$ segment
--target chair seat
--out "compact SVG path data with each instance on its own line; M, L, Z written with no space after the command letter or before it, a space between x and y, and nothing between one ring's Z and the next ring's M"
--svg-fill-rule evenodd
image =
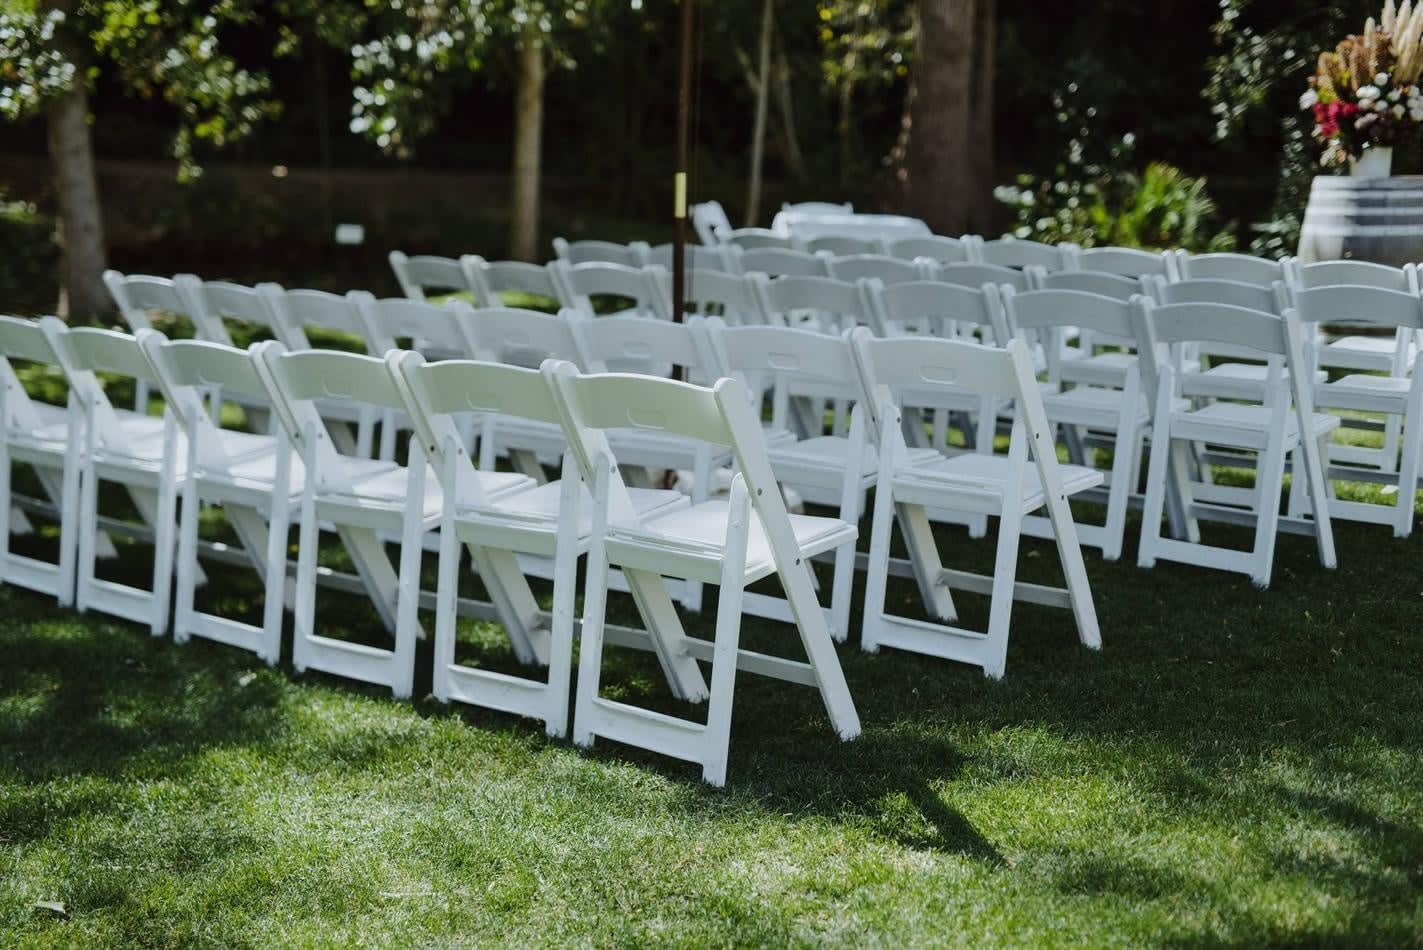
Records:
M347 475L356 475L339 484L323 486L319 493L321 500L368 510L374 508L403 512L409 502L408 474L406 467L386 467L368 474L360 474L368 465L381 467L385 463L347 460ZM494 500L505 494L534 486L533 480L522 474L478 471L476 475L486 496ZM437 516L442 510L443 496L434 472L427 468L422 513L427 517Z
M1387 372L1392 370L1394 358L1398 347L1396 337L1392 335L1382 336L1346 336L1330 342L1318 349L1318 361L1320 365ZM1417 347L1410 342L1405 355L1405 370L1411 372L1417 357Z
M163 417L116 409L115 413L126 444L136 450L138 443L157 441L161 443L165 425ZM62 407L35 403L34 407L39 417L39 425L32 434L36 440L46 442L64 442L68 433L69 419L68 411Z
M625 464L638 465L656 468L691 468L698 451L707 444L698 440L659 431L646 431L629 428L607 429L606 437L615 457ZM717 467L729 461L731 453L729 448L711 446L710 455L713 466Z
M1122 390L1092 386L1078 386L1068 391L1044 396L1044 405L1050 422L1064 422L1101 428L1115 428L1125 394ZM1144 401L1138 400L1136 419L1138 425L1147 423L1149 417L1149 411Z
M925 504L941 504L950 509L954 507L952 501L933 497L954 491L1001 504L1010 472L1008 456L977 453L966 453L925 464L897 469L893 480L896 498L922 498ZM1064 492L1070 496L1100 485L1105 481L1104 473L1087 467L1072 465L1059 465ZM1024 475L1022 490L1022 510L1026 513L1036 510L1044 504L1045 496L1035 466L1030 465Z
M545 529L552 530L558 523L562 488L558 480L504 496L489 508L461 508L457 515L475 516L482 520L510 516L522 523L537 522ZM677 490L648 489L629 487L627 492L634 511L642 518L691 504L688 497ZM593 498L586 485L580 484L579 523L579 537L587 537L592 531Z
M767 454L774 469L791 466L823 467L830 479L838 483L850 458L851 445L849 437L837 436L819 436L769 448ZM877 450L873 446L865 445L861 456L860 473L863 478L877 473L879 463ZM909 457L912 464L920 464L932 461L941 454L935 448L909 448Z
M1189 393L1257 400L1263 398L1269 370L1264 364L1230 362L1216 365L1202 371L1189 372L1184 376L1183 389ZM1316 383L1324 381L1328 376L1323 370L1315 372L1314 378ZM1280 377L1283 384L1290 380L1290 370L1282 369Z
M1105 352L1089 355L1081 355L1064 360L1060 365L1060 375L1064 380L1108 386L1122 385L1130 368L1138 362L1137 354L1130 352Z
M610 526L609 540L638 547L665 547L682 554L719 563L724 557L729 518L729 502L724 499L716 499L668 512L644 521L642 529L626 530ZM801 556L806 557L834 548L857 537L857 527L835 518L795 514L787 514ZM774 569L771 548L759 515L753 507L749 529L745 576L749 578L764 577Z
M1412 385L1410 378L1361 374L1352 374L1332 382L1321 383L1315 386L1315 403L1321 407L1399 413L1405 412L1408 394Z
M1206 442L1221 442L1259 448L1270 425L1271 409L1263 406L1218 402L1199 409L1172 413L1172 438ZM1341 425L1338 416L1316 413L1312 415L1311 434L1316 439ZM1291 411L1287 417L1285 445L1287 449L1298 444L1297 414Z

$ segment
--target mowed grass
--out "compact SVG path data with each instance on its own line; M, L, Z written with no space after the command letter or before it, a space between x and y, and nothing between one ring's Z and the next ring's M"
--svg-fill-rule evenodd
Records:
M394 701L380 690L263 664L220 644L155 640L134 625L63 611L41 596L0 587L0 945L261 945L510 943L989 944L1287 943L1416 944L1423 940L1423 686L1423 537L1395 541L1386 528L1339 523L1340 569L1323 571L1308 538L1282 536L1272 588L1258 592L1246 579L1169 564L1138 571L1133 544L1118 565L1087 555L1105 643L1100 655L1080 648L1066 612L1019 606L1005 681L991 682L964 666L891 651L867 656L852 643L839 650L865 729L855 742L837 742L814 691L742 675L738 683L728 787L705 788L696 768L601 741L590 753L544 737L538 724L485 711ZM651 659L620 655L604 676L608 692L674 710ZM322 593L321 623L380 642L378 618L358 596ZM205 600L255 612L259 587L252 572L214 564ZM497 666L509 662L496 627L467 624L463 652ZM988 567L992 546L947 528L941 535L952 562ZM1024 579L1052 579L1057 563L1051 544L1024 543ZM794 634L774 623L747 621L747 643L794 652ZM108 571L141 576L147 549L132 544ZM422 643L417 695L428 695L430 647ZM895 580L890 596L912 611L913 587ZM984 605L967 598L969 619L983 620ZM711 612L689 625L709 636Z

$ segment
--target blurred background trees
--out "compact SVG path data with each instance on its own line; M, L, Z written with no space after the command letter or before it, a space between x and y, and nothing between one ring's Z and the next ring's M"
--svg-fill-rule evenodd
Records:
M92 310L95 264L336 287L384 288L386 249L544 258L552 235L663 240L670 232L677 0L0 0L0 114L7 146L0 158L0 263L0 283L52 301L57 287L33 234L59 231L69 256L65 279L75 313ZM764 223L784 199L833 199L921 215L943 230L1057 239L1291 249L1314 159L1295 103L1316 52L1362 23L1376 3L1306 0L1161 0L1155 4L1102 0L1071 5L1009 4L980 0L702 0L697 35L691 197L720 199L734 220ZM365 247L335 247L331 230L342 221L365 225Z

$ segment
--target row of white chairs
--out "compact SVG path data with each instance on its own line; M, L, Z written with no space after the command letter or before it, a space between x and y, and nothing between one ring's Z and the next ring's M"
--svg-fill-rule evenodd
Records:
M294 664L410 692L421 601L419 570L425 535L438 531L435 695L540 718L554 735L567 729L576 558L588 554L573 733L579 745L601 735L700 763L708 782L724 782L736 671L817 687L837 733L848 739L860 730L808 564L817 555L853 556L857 527L851 520L787 513L769 446L746 386L729 376L706 388L648 376L580 373L572 364L549 359L538 369L464 360L428 363L417 353L393 349L382 358L330 351L292 352L273 340L244 351L206 341L168 341L154 330L127 333L3 318L0 339L8 378L18 379L10 359L47 363L62 370L73 394L68 410L49 410L7 385L3 471L21 460L58 478L62 544L58 564L44 566L5 551L4 579L165 631L176 567L175 635L207 637L247 648L273 663L280 654L283 609L292 595ZM928 630L958 643L950 654L1001 675L1014 596L1072 607L1084 644L1100 644L1090 592L1065 498L1093 477L1060 470L1048 437L1026 347L1018 341L1001 350L960 341L876 340L864 327L841 339L778 327L720 328L697 319L689 333L748 335L742 346L822 347L877 396L858 409L850 450L876 454L883 487L876 512L864 646L906 646L944 655ZM893 392L907 379L919 395L968 387L1024 406L1007 456L915 457L904 442ZM728 496L695 503L679 493L627 485L613 441L628 430L729 447L733 473ZM199 509L204 504L221 504L267 594L260 626L196 610ZM518 473L481 470L471 464L456 417L521 417L562 429L566 445L559 481L543 485ZM319 531L336 533L395 642L386 649L321 636L315 620ZM465 666L454 657L455 617L470 606L458 596L460 546L466 547L518 658L548 667L547 677L516 677ZM155 542L154 573L147 589L96 578L98 484L107 481L126 487ZM675 697L710 701L703 725L601 697L598 684L605 642L654 649ZM953 617L951 586L994 595L987 636L886 614L882 578L892 570L887 533L896 519L905 529L914 574L935 617ZM329 437L318 406L330 400L405 413L414 423L405 465L341 453ZM976 510L1005 519L995 575L983 577L943 569L927 525L941 510ZM785 591L780 614L797 627L806 662L753 652L738 646L745 587L774 573ZM1018 517L1047 507L1069 581L1065 591L1013 583ZM665 576L719 585L716 633L711 642L687 636L677 617ZM270 435L221 429L202 405L213 388L267 402L278 431ZM165 398L163 418L114 409L96 380L99 372L145 381ZM642 631L609 628L604 621L612 567L619 568L645 623ZM520 566L520 555L554 560L554 609L541 612ZM298 562L290 583L285 548L291 521L299 524ZM398 540L398 567L389 562L381 538ZM713 662L709 687L697 662ZM0 510L12 505L7 478Z

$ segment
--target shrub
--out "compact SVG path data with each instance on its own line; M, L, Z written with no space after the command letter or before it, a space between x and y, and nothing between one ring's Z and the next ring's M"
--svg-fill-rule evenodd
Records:
M51 311L58 296L59 248L55 245L52 220L38 212L33 204L21 201L7 201L0 192L0 313L25 315Z

